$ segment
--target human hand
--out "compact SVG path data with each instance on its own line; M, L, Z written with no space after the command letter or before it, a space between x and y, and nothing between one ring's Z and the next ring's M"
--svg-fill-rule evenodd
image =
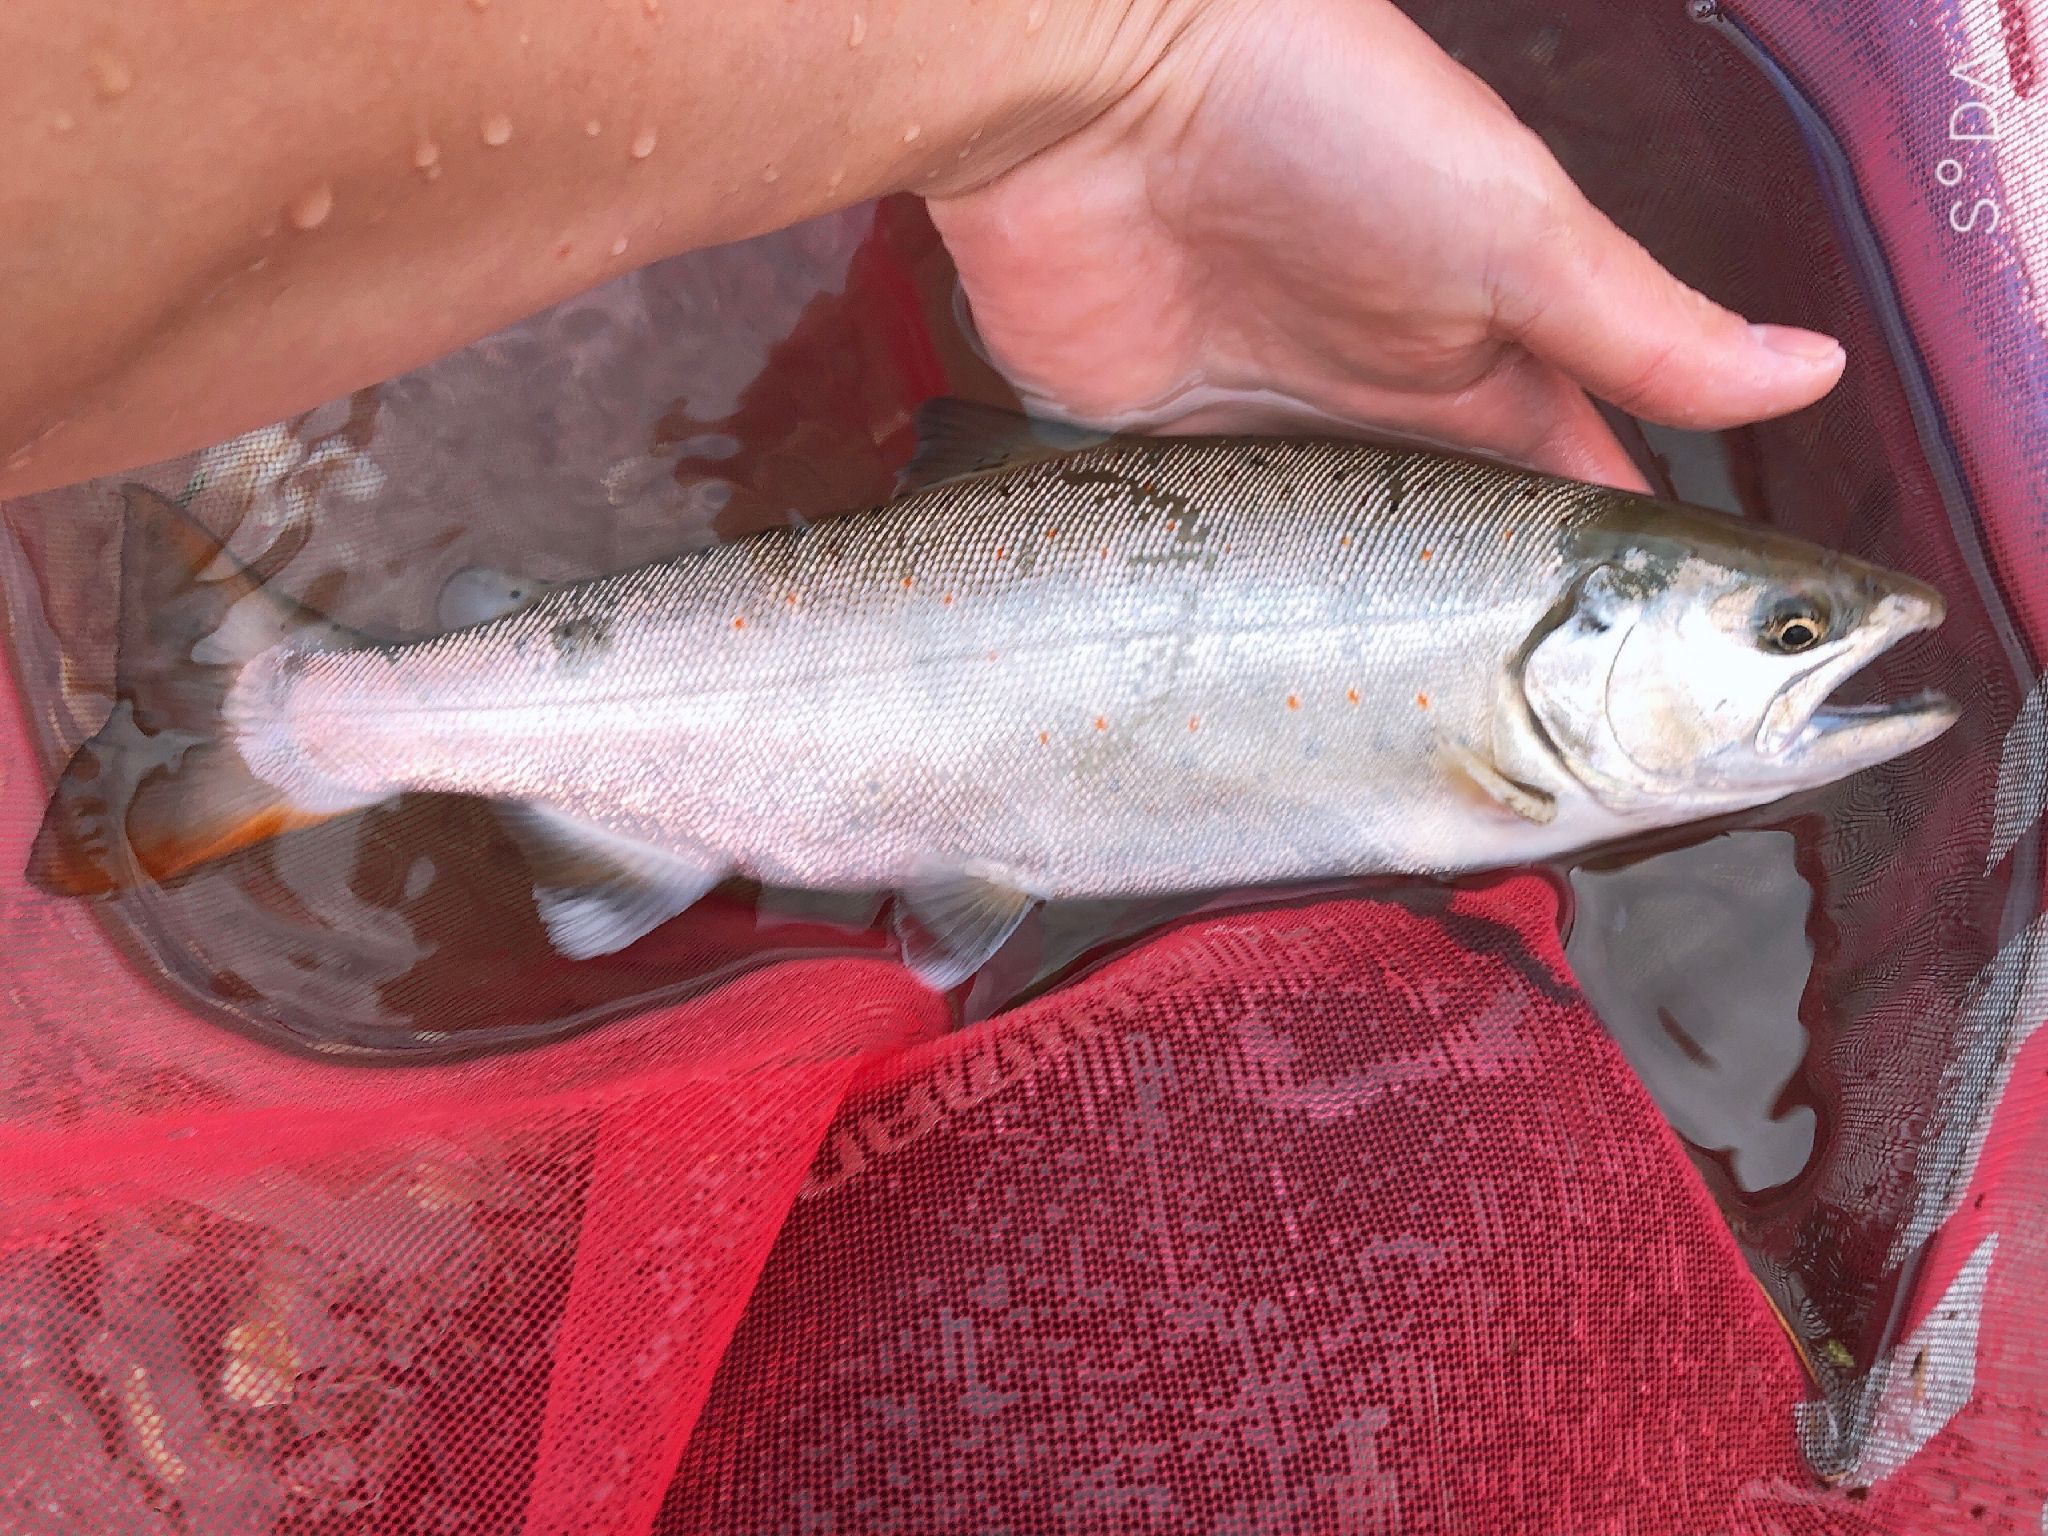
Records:
M1086 127L984 185L932 200L931 212L956 261L981 339L1033 406L1097 423L1201 430L1270 422L1273 403L1481 450L1580 478L1640 488L1643 480L1584 393L1667 425L1715 429L1786 413L1826 394L1845 366L1840 345L1808 331L1750 324L1679 283L1585 200L1542 144L1493 93L1384 0L1226 0L1200 11L1131 93Z

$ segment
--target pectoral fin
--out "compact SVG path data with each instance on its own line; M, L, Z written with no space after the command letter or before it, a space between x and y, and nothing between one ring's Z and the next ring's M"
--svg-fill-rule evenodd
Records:
M535 879L535 907L555 949L569 959L587 959L621 950L685 910L726 877L730 865L709 854L658 847L541 807L520 805L504 807L505 820L527 856Z
M1442 740L1439 744L1439 755L1447 770L1514 815L1537 825L1547 825L1556 817L1557 803L1554 797L1542 790L1515 781L1502 774L1492 763L1460 743Z
M957 872L939 875L906 888L899 897L893 922L903 947L905 961L928 987L947 992L978 971L1012 935L1038 898L980 873Z

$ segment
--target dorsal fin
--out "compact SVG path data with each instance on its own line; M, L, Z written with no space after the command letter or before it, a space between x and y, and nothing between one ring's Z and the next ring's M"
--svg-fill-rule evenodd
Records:
M918 443L911 459L898 474L897 496L987 473L1056 458L1106 441L1113 434L1035 418L1001 408L944 396L922 402L914 416Z

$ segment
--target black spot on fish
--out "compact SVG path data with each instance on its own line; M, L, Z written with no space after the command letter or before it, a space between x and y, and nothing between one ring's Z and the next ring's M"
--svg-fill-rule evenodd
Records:
M1260 468L1269 467L1269 460L1265 454L1257 451L1252 451L1247 456L1251 465Z
M551 639L559 658L566 664L579 664L603 653L609 646L609 624L604 620L596 617L579 615L562 620L555 624L551 632Z

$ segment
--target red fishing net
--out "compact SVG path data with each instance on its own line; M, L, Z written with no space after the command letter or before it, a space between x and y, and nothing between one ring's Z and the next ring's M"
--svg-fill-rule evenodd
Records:
M738 889L598 966L550 958L500 833L473 808L412 802L254 849L180 886L98 907L37 894L21 876L54 770L109 709L110 488L81 487L4 508L0 584L10 662L0 698L0 1533L893 1532L1795 1533L2043 1531L2048 1494L2048 1053L2030 1037L2048 1005L2038 817L2048 793L2044 528L2048 127L2034 53L2048 21L2016 0L1856 9L1759 0L1707 15L1574 0L1419 13L1541 130L1594 194L1684 276L1752 313L1844 334L1852 375L1826 406L1713 447L1651 437L1681 488L1937 580L1952 603L1941 637L1887 662L1885 691L1936 683L1969 708L1940 748L1719 838L1618 870L1238 903L1235 910L1052 913L955 1010L882 957L868 910ZM894 204L634 275L378 391L142 476L242 543L309 518L315 537L282 578L365 628L419 633L507 583L566 579L881 496L923 397L1001 392L959 331L944 259L913 204ZM1748 1078L1729 1064L1751 1047L1788 1060Z

